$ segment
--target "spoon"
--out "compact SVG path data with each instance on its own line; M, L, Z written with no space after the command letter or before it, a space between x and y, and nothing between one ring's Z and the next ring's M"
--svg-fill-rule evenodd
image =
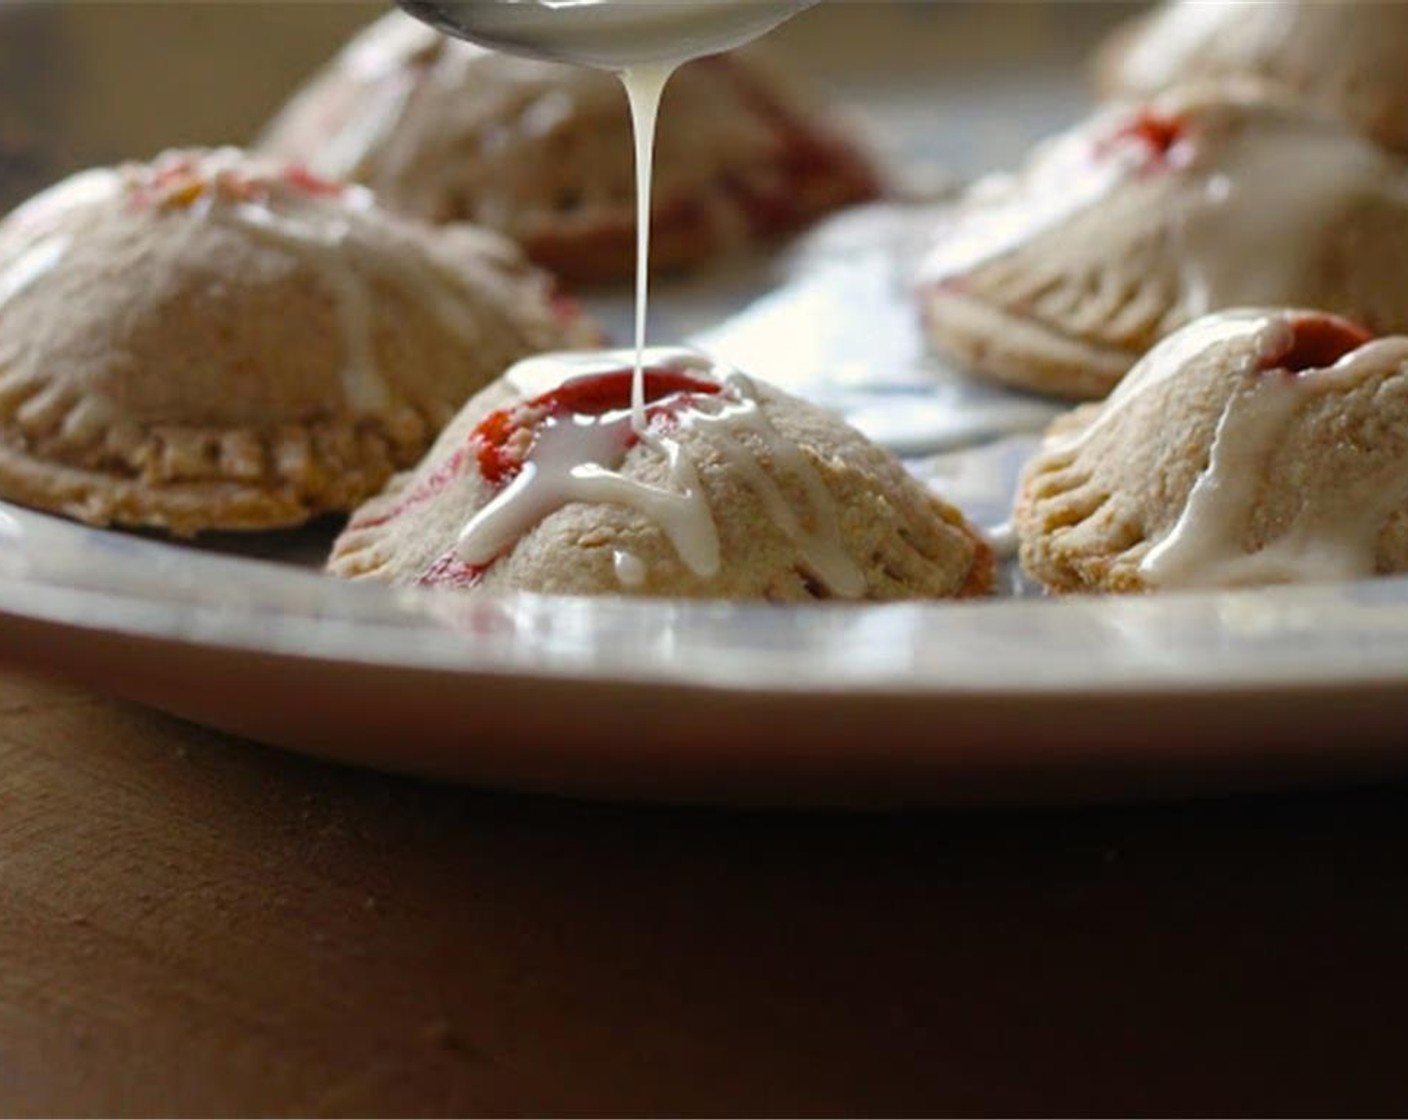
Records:
M734 48L755 39L819 0L397 0L402 10L449 35L510 53L619 71L646 64L666 62L676 64Z
M637 189L636 363L632 394L632 426L642 442L653 443L644 408L644 356L646 344L649 273L651 183L656 119L665 86L676 69L690 60L741 46L764 34L818 0L396 0L404 11L445 33L490 48L546 60L592 66L617 72L622 81L630 103L635 138Z

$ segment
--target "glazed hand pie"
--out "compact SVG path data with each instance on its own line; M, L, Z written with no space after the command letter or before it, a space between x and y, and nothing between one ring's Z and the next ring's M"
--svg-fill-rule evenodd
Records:
M178 533L291 526L325 511L348 510L380 488L394 471L414 464L466 398L530 352L593 341L596 333L554 299L549 282L500 237L469 227L434 229L378 210L367 192L229 150L168 153L153 163L82 173L35 198L0 223L0 496L100 524L164 527Z
M1303 106L1248 88L1204 87L1170 92L1142 106L1108 109L1039 148L1021 174L980 182L945 221L921 270L920 300L933 344L978 373L1038 391L1078 398L1102 397L1157 339L1204 313L1237 306L1315 306L1353 318L1380 332L1408 330L1408 165L1378 149L1341 123Z
M1330 112L1334 112L1386 147L1408 154L1408 4L1370 0L1278 0L1272 3L1222 2L1215 0L1178 0L1133 21L1114 34L1097 56L1096 78L1101 94L1114 98L1145 98L1181 82L1231 78L1252 78L1274 83Z
M1348 580L1408 570L1408 337L1375 338L1346 320L1311 311L1233 311L1203 318L1157 345L1103 404L1085 406L1054 424L1041 451L1023 471L1015 515L1023 568L1056 591L1128 591Z
M634 267L636 221L633 149L626 98L618 80L609 73L498 54L442 35L394 12L362 32L271 124L262 142L264 149L305 163L318 174L364 182L390 209L429 221L472 220L518 240L533 258L567 278L593 280L627 278ZM664 272L694 265L733 245L794 231L838 207L871 198L879 191L876 173L854 145L755 62L739 56L723 56L688 65L675 75L666 94L655 162L653 264Z
M333 550L329 570L338 576L412 586L501 589L588 595L615 594L802 602L826 599L879 600L980 595L990 590L992 553L956 510L929 494L895 459L831 416L761 383L721 369L689 351L647 351L642 412L632 417L633 353L529 360L471 402L421 464L359 510Z

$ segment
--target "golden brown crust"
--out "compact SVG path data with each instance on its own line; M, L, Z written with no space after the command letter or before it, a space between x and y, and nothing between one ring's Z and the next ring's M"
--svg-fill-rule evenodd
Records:
M301 160L325 174L364 181L393 209L430 221L471 220L499 230L524 245L534 259L573 281L620 280L633 274L635 247L635 193L631 133L625 98L616 79L605 73L497 54L441 37L394 12L371 26L301 92L266 130L262 146L283 157ZM837 208L877 196L880 177L857 145L758 62L737 55L703 60L684 68L671 80L660 120L656 165L653 266L660 271L684 270L737 245L793 232Z
M370 209L340 212L341 198L286 198L279 171L224 152L169 155L155 165L89 175L87 188L62 185L0 225L0 274L27 277L0 307L0 492L10 499L101 524L154 525L185 534L207 529L253 529L297 524L322 512L349 509L419 457L463 399L521 356L593 337L582 322L568 323L552 306L550 285L501 240L470 229L431 232Z
M923 294L922 315L930 337L965 368L1015 388L1076 400L1097 399L1106 395L1138 358L1141 349L1102 346L1064 333L1038 318L1017 316L959 289L934 286Z
M1108 403L1083 406L1052 424L1043 448L1023 470L1014 513L1023 571L1053 592L1138 592L1179 585L1200 586L1286 581L1335 571L1323 566L1324 557L1350 564L1355 545L1362 548L1363 574L1408 571L1408 341L1392 338L1352 352L1363 366L1286 371L1279 360L1283 340L1323 322L1345 329L1318 312L1265 312L1248 318L1266 328L1193 349L1156 375L1152 370L1172 349L1155 350ZM1202 567L1179 572L1175 580L1146 565L1156 547L1169 540L1182 520L1184 540L1192 538ZM1212 467L1219 456L1213 503L1188 513L1195 489ZM1278 567L1250 561L1294 541L1301 557ZM1224 317L1213 316L1190 327L1182 339Z
M700 576L688 567L657 523L625 506L573 503L549 514L471 583L477 587L588 595L612 594L807 602L832 596L804 559L800 547L774 519L763 500L711 438L687 426L674 433L693 458L720 536L721 564L716 576ZM890 456L830 415L755 382L758 406L781 438L797 446L835 506L842 545L864 576L863 598L874 600L967 597L991 593L994 571L992 551L958 511L924 489ZM502 381L471 402L418 469L394 479L385 492L361 507L334 548L328 569L337 576L407 585L456 585L440 577L461 529L494 493L467 450L469 434L485 416L520 398ZM627 477L664 488L671 485L659 454L637 445L618 468ZM809 509L808 490L795 475L772 464L765 448L754 448L760 462L795 509ZM641 562L645 575L639 587L623 588L615 569L617 552L627 552Z
M1336 123L1256 87L1209 86L1175 90L1144 106L1107 110L1041 148L1018 177L979 187L940 227L918 291L923 317L933 344L973 372L1038 392L1080 400L1103 397L1154 343L1205 311L1250 303L1317 306L1387 331L1408 330L1408 234L1408 169ZM1302 161L1294 198L1268 170L1273 159Z

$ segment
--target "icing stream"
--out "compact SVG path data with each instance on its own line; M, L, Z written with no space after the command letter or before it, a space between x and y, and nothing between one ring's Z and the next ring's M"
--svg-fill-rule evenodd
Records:
M637 234L635 351L628 360L629 384L623 387L621 355L537 360L510 373L521 380L548 377L557 387L519 407L534 419L529 436L507 435L532 444L522 461L505 460L505 414L492 414L476 432L483 469L486 449L506 484L461 532L455 557L473 571L492 563L544 517L571 502L604 502L632 508L660 527L686 566L701 578L714 577L720 568L720 539L694 457L672 432L689 430L704 438L756 494L779 527L797 544L805 565L835 594L852 598L864 592L863 576L841 546L837 516L827 488L797 447L778 434L760 408L751 382L737 373L720 380L707 361L683 351L646 353L651 199L656 125L663 92L676 69L689 60L743 45L814 2L809 0L592 0L498 3L459 0L400 0L402 8L442 31L492 48L614 71L621 79L629 101L635 138ZM666 485L651 485L617 470L635 444L644 444L666 463ZM807 510L795 510L764 465L765 460L803 484ZM647 576L637 557L617 552L613 566L622 585L638 586ZM620 402L603 404L600 392L606 387L629 389Z
M621 77L630 105L635 146L636 178L637 238L635 348L635 374L632 390L632 423L638 434L646 432L643 380L644 353L647 339L650 248L651 236L653 166L658 114L664 91L678 63L644 64L622 72Z
M637 198L637 267L634 378L631 400L631 422L637 436L647 436L643 380L647 324L653 158L658 114L665 88L678 68L689 61L745 45L810 5L816 0L517 0L508 3L477 0L399 0L402 9L445 33L501 51L610 70L620 77L630 105L635 143Z

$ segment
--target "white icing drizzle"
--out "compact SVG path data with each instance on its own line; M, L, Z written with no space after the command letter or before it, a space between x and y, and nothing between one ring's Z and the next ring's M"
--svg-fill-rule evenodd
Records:
M71 245L71 236L63 229L65 220L74 212L107 202L119 195L123 181L120 174L110 169L97 169L73 175L16 208L4 221L4 255L9 262L0 273L0 308L10 302L53 270L63 260Z
M46 190L13 210L5 220L6 231L17 230L31 238L52 232L62 219L73 212L112 200L120 194L124 185L123 175L116 170L104 168L85 171L71 176Z
M658 487L626 477L613 469L624 458L632 436L631 416L629 410L593 417L550 418L540 425L532 453L515 479L477 514L462 531L457 548L458 557L469 565L484 566L494 561L548 515L573 502L625 505L658 524L687 566L702 578L712 577L719 571L719 544L717 530L692 461L675 440L660 440L668 456L671 488Z
M618 582L624 589L639 589L644 585L648 572L646 565L639 557L627 551L618 549L613 552L613 567Z
M1207 469L1199 477L1175 526L1142 559L1139 571L1150 586L1218 585L1252 581L1268 567L1266 552L1249 555L1243 552L1242 539L1264 479L1263 468L1275 450L1288 423L1304 401L1295 378L1255 373L1242 377L1219 419Z
M1402 171L1358 134L1338 123L1283 113L1265 113L1242 129L1212 166L1181 193L1172 226L1188 312L1194 317L1219 308L1257 305L1292 298L1295 287L1303 289L1322 249L1327 217L1348 212L1355 200L1393 195L1408 205L1408 193Z
M25 247L0 274L0 308L31 286L58 265L68 251L70 239L66 234L53 234L40 238Z
M351 230L350 220L342 216L333 217L324 213L293 218L284 216L263 205L241 203L229 213L238 223L270 243L297 256L313 268L326 288L333 293L343 341L344 361L341 375L347 404L356 411L370 412L385 408L390 402L390 390L378 364L373 330L374 312L371 294L363 277L350 266L345 249Z
M656 124L662 95L674 70L693 58L743 45L809 5L815 0L572 0L568 2L489 4L459 0L412 0L403 7L464 39L521 54L600 67L618 73L630 103L635 139L638 226L635 342L630 410L596 417L549 417L539 428L534 446L518 476L464 527L456 549L461 560L476 567L492 562L553 510L575 501L615 503L639 511L661 528L684 563L701 579L717 575L720 563L719 535L694 461L679 439L649 430L645 391L651 201ZM750 381L733 374L719 396L699 396L673 414L678 425L703 434L756 493L775 522L794 540L811 572L837 595L853 598L864 593L864 577L841 545L838 520L830 493L797 447L779 436L759 407ZM669 487L651 486L617 472L633 437L666 460ZM760 441L771 463L800 480L807 495L807 516L800 516L741 437ZM517 377L540 377L548 370L559 384L581 361L539 359ZM675 352L658 356L656 364L699 370L699 357Z
M1332 507L1308 502L1288 529L1256 551L1247 553L1245 539L1270 462L1294 419L1313 397L1350 388L1367 378L1408 362L1408 339L1394 338L1372 342L1349 353L1328 369L1292 374L1274 372L1242 373L1220 417L1207 469L1200 475L1177 522L1140 562L1140 574L1151 587L1201 587L1364 578L1374 573L1377 538L1388 515L1408 497L1408 464L1398 463L1338 496Z
M939 283L999 257L1076 214L1098 205L1123 183L1142 173L1178 177L1178 188L1162 216L1173 239L1190 318L1221 308L1264 305L1301 299L1322 242L1314 234L1326 228L1326 218L1343 213L1359 198L1393 197L1408 205L1408 181L1391 159L1343 124L1280 105L1230 102L1226 109L1244 116L1221 128L1211 122L1217 108L1195 105L1183 112L1175 100L1154 103L1147 112L1185 120L1190 146L1169 166L1150 165L1155 156L1147 142L1128 130L1146 111L1125 107L1103 111L1082 126L1042 144L1021 175L992 176L978 183L942 227L920 270L921 283Z
M1043 454L1067 457L1077 451L1139 397L1180 372L1184 367L1212 348L1226 345L1242 338L1259 337L1248 360L1249 367L1255 363L1259 354L1272 351L1290 328L1283 318L1255 310L1237 310L1203 317L1161 340L1120 382L1088 424L1069 434L1063 433L1048 437L1043 446Z
M668 486L656 486L620 474L618 469L633 439L631 408L598 416L551 417L540 426L533 448L519 475L470 520L460 535L456 553L465 563L481 567L494 561L549 514L575 501L617 504L635 510L654 522L671 542L682 562L700 578L710 578L720 571L720 547L717 527L693 456L678 438L648 430L641 443L667 460ZM729 372L718 395L699 395L672 413L678 428L699 433L761 501L768 515L797 547L804 567L835 596L855 599L865 593L864 575L844 547L834 499L802 451L773 427L761 407L750 379ZM522 363L508 374L512 383L535 395L568 378L629 368L633 353L545 356ZM707 359L687 351L655 350L645 354L649 367L718 376ZM799 483L806 497L799 510L785 495L776 476L784 473Z
M373 412L386 408L392 396L378 357L375 337L376 303L371 279L378 274L392 278L449 333L471 348L478 340L471 315L474 298L464 280L422 252L411 252L396 240L378 212L372 193L363 188L346 184L330 195L312 192L279 178L278 170L252 163L236 149L221 149L194 157L188 173L205 188L188 210L197 219L231 224L304 262L333 296L345 355L341 377L348 406L356 411ZM252 184L259 190L251 197L221 188L222 176L235 185Z
M713 445L725 455L731 468L744 478L763 503L771 519L796 543L809 570L832 592L844 598L858 598L865 592L865 578L843 545L835 503L824 483L797 445L781 436L758 406L751 381L741 374L733 374L728 383L742 394L738 404L716 399L701 401L697 413L690 418L690 425L711 435ZM764 445L768 462L800 481L805 491L809 528L773 477L739 437L749 434Z
M920 266L919 275L923 282L940 282L1000 256L1107 197L1115 187L1147 162L1147 152L1137 140L1103 149L1096 139L1113 134L1129 115L1127 108L1101 111L1088 125L1054 137L1038 146L1026 171L1020 175L1000 173L988 175L976 182L959 205L942 220L933 246Z

